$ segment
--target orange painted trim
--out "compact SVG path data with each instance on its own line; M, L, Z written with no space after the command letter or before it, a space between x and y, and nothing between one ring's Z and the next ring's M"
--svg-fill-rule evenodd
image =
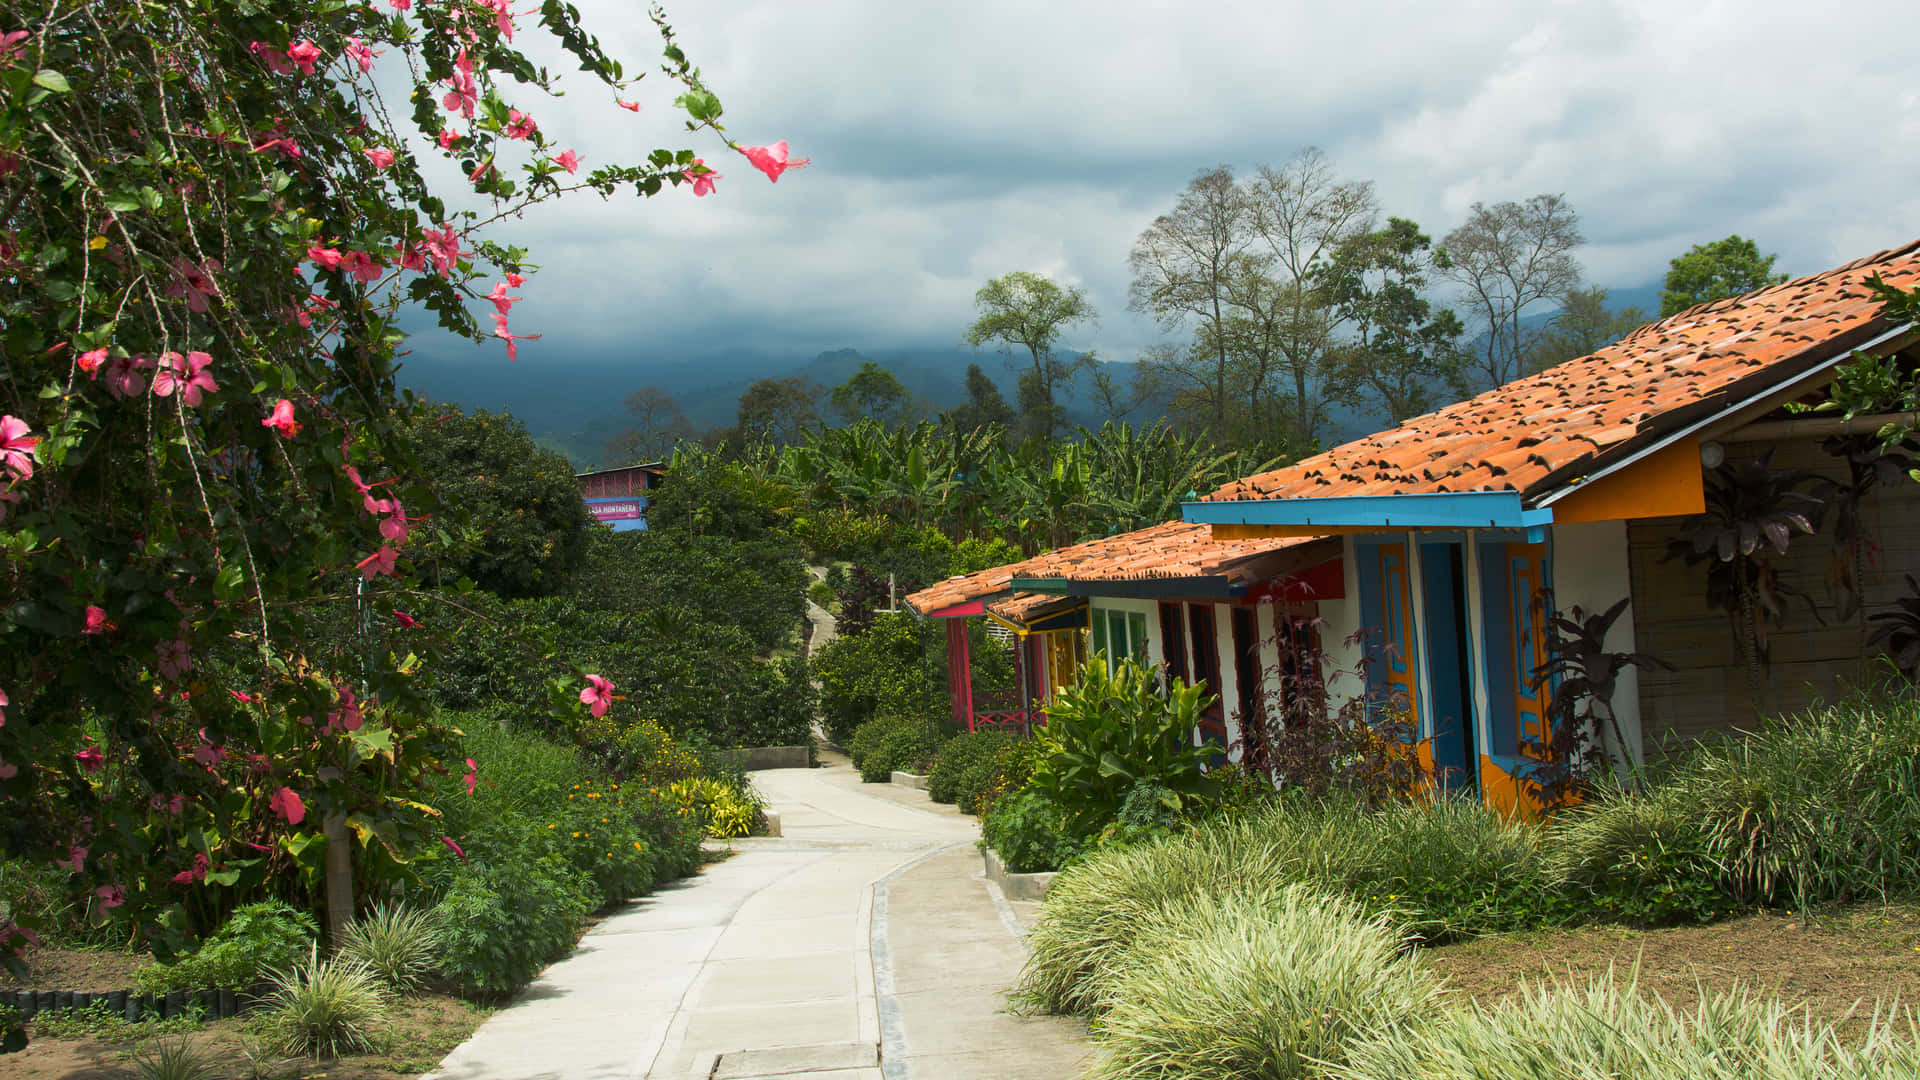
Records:
M1375 526L1274 525L1230 524L1212 524L1211 529L1211 539L1219 541L1296 537L1321 537L1341 535L1361 535L1395 531L1390 528Z
M1699 514L1705 511L1703 476L1697 439L1686 438L1624 469L1576 489L1551 505L1554 524L1560 524Z

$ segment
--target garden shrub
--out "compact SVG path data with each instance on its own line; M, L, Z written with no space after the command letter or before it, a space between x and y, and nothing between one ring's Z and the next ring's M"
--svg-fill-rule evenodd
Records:
M1099 835L1100 845L1139 843L1167 836L1181 828L1186 822L1180 797L1171 790L1149 781L1139 781L1130 789L1114 819Z
M819 710L832 742L849 750L857 729L879 715L923 715L942 710L948 705L944 649L937 647L938 626L903 614L882 613L864 633L837 637L818 649L811 670L820 682Z
M1668 1004L1609 974L1578 988L1556 983L1527 983L1517 997L1490 1008L1451 1008L1424 1022L1364 1034L1345 1045L1345 1062L1331 1062L1325 1074L1338 1080L1450 1080L1553 1075L1634 1080L1868 1080L1904 1078L1920 1074L1920 1055L1911 1039L1897 1037L1892 1024L1876 1020L1865 1033L1850 1040L1779 1002L1739 988L1708 994L1691 1014L1679 1014Z
M1296 885L1276 889L1263 882L1247 889L1191 894L1161 908L1153 927L1139 938L1103 1000L1098 1027L1102 1050L1087 1075L1092 1080L1295 1078L1315 1076L1342 1059L1346 1045L1360 1035L1391 1032L1432 1011L1440 995L1437 980L1409 953L1386 917L1365 917L1359 905Z
M1709 851L1720 868L1723 888L1739 903L1811 905L1920 889L1920 696L1910 689L1888 689L1794 716L1767 720L1755 735L1703 745L1681 762L1664 782L1682 787L1698 800Z
M512 993L532 980L545 964L565 954L578 938L584 918L597 904L588 878L566 867L556 855L516 867L473 867L454 876L436 911L448 931L441 966L443 975L464 994L494 998Z
M1029 738L999 748L994 755L992 776L978 797L974 812L984 820L999 800L1024 789L1027 785L1040 752L1039 747Z
M957 804L963 812L978 813L981 798L998 774L998 755L1001 749L1021 741L1018 736L1005 732L983 731L958 734L943 745L928 774L928 793L933 802Z
M460 853L447 849L421 869L424 883L439 900L439 916L448 930L444 974L464 992L494 996L514 991L576 941L584 914L613 901L646 894L665 881L691 873L698 866L701 822L682 808L669 789L642 780L614 781L590 765L581 750L524 732L475 727L465 739L464 752L477 763L474 791L467 792L463 775L451 774L439 782L437 805L443 809L442 825ZM677 770L691 750L673 749L662 754ZM642 739L655 748L678 746L644 733Z
M271 969L290 970L307 957L316 940L319 930L311 916L275 899L241 906L194 952L167 964L151 963L135 971L134 980L141 990L158 993L216 988L245 989L265 977Z
M749 787L745 795L733 787L712 777L682 779L671 786L671 793L683 811L701 822L707 834L719 838L732 838L750 835L763 827L762 806L757 794Z
M1068 810L1081 834L1096 832L1112 819L1128 789L1143 780L1185 795L1198 795L1205 785L1201 766L1215 750L1194 744L1192 734L1201 710L1210 699L1203 688L1175 679L1163 694L1155 674L1127 659L1110 676L1103 658L1097 654L1072 684L1062 689L1047 709L1047 723L1034 733L1037 755L1029 786L1047 792L1055 804Z
M997 802L982 823L985 843L995 851L1010 871L1021 873L1058 871L1069 865L1087 851L1091 844L1087 837L1076 831L1071 813L1045 793L1028 787Z
M945 738L942 720L924 715L894 715L877 718L865 724L856 735L849 752L863 781L869 783L886 783L894 771L921 773L926 771L938 754Z

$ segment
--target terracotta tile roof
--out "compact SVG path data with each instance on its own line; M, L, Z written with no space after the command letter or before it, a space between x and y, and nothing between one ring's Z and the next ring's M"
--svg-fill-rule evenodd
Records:
M1025 623L1050 615L1070 610L1085 603L1084 598L1043 593L1021 592L987 604L987 609L1001 618L1014 623Z
M1013 577L1057 577L1082 582L1117 581L1149 577L1176 577L1226 574L1231 577L1243 571L1246 560L1311 541L1310 536L1215 541L1210 526L1174 521L1127 533L1072 545L1028 560L949 579L909 595L906 600L917 611L925 613L1009 592Z
M1876 272L1891 283L1911 287L1920 282L1920 241L1813 276L1697 307L1642 328L1612 346L1278 470L1234 481L1205 497L1209 500L1511 490L1533 497L1587 471L1583 466L1609 451L1623 451L1795 375L1883 330L1879 302L1863 283Z

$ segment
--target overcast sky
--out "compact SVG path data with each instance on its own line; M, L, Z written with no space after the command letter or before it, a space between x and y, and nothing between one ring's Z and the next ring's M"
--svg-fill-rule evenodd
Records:
M697 199L684 187L650 200L580 198L506 229L541 264L514 327L547 335L522 351L522 363L628 352L660 360L739 346L787 351L957 344L983 281L1011 270L1035 270L1086 289L1101 321L1062 344L1123 360L1168 335L1126 307L1130 245L1201 167L1280 165L1306 146L1320 146L1342 177L1373 180L1386 211L1413 218L1437 238L1461 222L1471 204L1563 192L1578 212L1589 243L1578 253L1591 281L1621 288L1657 282L1673 254L1734 231L1754 238L1790 273L1805 274L1920 236L1920 71L1912 57L1920 16L1908 1L1847 4L1844 17L1801 3L1388 3L900 2L896 0L684 0L667 8L682 43L726 106L727 133L747 145L784 140L814 163L773 185L709 134L690 144L725 174L713 196ZM569 76L567 98L535 104L544 129L594 164L688 142L658 73L641 85L642 113L622 112L582 74ZM634 0L577 0L588 24L631 70L657 66L658 42Z

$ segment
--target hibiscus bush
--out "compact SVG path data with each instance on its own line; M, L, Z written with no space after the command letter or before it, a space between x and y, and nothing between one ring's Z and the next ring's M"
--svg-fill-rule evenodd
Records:
M414 549L435 508L403 431L413 407L393 381L405 315L424 311L448 332L499 344L507 362L528 339L512 292L533 269L526 252L486 240L482 225L571 192L652 196L688 186L711 191L715 175L690 149L658 149L636 164L596 161L535 122L553 79L515 44L515 35L548 35L608 100L637 110L637 78L601 49L562 0L516 11L504 0L214 0L193 4L78 4L25 0L0 20L0 346L0 855L62 861L71 893L174 941L206 933L235 905L266 889L313 907L328 844L349 844L358 875L394 873L444 834L430 788L463 760L457 732L427 709L419 679L432 665L434 639L383 613L412 608ZM690 132L719 130L720 107L656 9L666 80ZM771 178L797 164L781 145L737 148ZM436 191L425 164L436 156L466 179ZM0 925L0 956L10 957L24 939L13 924Z

